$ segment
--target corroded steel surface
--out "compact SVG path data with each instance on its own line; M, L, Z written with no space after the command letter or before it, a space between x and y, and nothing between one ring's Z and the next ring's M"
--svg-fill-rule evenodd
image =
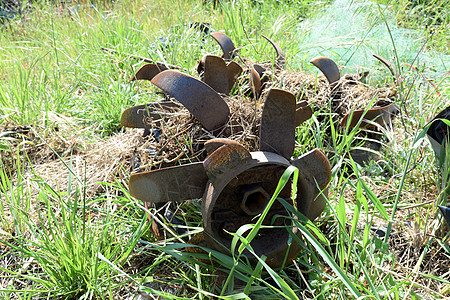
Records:
M311 108L307 102L306 101L303 101L296 103L295 124L297 126L298 126L311 117L313 113Z
M206 151L208 155L212 154L213 152L222 146L225 145L237 144L240 145L238 142L228 139L224 138L215 138L205 142L204 146Z
M450 225L450 208L445 206L438 205L439 208L441 212L444 217L445 220L449 227Z
M292 156L295 144L295 134L296 100L294 95L284 90L278 89L271 89L267 95L265 101L261 119L260 132L260 151L267 151L276 153L288 159Z
M131 107L125 110L122 114L120 122L122 126L133 128L152 128L152 126L159 126L161 121L166 117L167 113L172 112L177 110L181 107L180 104L170 101L164 101L152 103Z
M201 70L203 75L203 81L219 93L228 94L231 90L235 83L237 77L242 73L242 69L238 63L234 62L226 63L223 58L217 56L211 55L207 55L202 58L201 67L199 66L198 70Z
M251 67L250 74L250 85L253 91L257 98L261 93L262 89L262 85L261 78L263 75L264 71L265 71L263 67L257 64L253 64Z
M152 80L154 76L155 76L161 72L168 69L168 68L163 65L153 64L145 64L137 71L132 79L132 81L139 80Z
M309 62L311 63L319 69L325 76L330 84L334 83L340 79L340 73L339 69L337 65L333 60L329 58L324 56L320 56L313 59Z
M165 92L183 104L206 129L210 131L217 129L225 125L228 120L230 111L228 106L221 96L209 86L195 78L178 71L171 70L167 70L160 73L153 78L151 82L160 88Z
M173 201L180 201L192 199L201 198L208 178L201 162L189 164L134 174L130 175L129 189L132 196L142 201L147 202L155 203Z
M210 35L218 42L223 52L223 58L228 60L233 58L234 55L236 50L234 44L230 38L225 34L220 32L215 32Z
M393 103L382 107L365 110L357 110L349 113L345 115L341 122L341 126L343 127L347 126L348 120L351 117L349 128L354 128L361 119L360 127L374 126L370 122L374 122L378 124L383 127L390 126L393 116L398 113L398 107Z
M266 39L274 48L277 54L275 66L276 66L281 69L285 67L286 60L285 57L284 53L277 43L276 43L269 38L264 35L261 36Z

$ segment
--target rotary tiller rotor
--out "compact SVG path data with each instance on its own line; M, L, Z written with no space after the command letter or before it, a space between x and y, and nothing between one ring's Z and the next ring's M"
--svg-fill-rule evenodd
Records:
M291 159L295 143L295 97L287 91L272 88L265 98L260 128L260 151L250 152L237 142L226 139L213 139L204 144L208 155L205 161L140 173L131 175L129 184L131 196L148 203L161 203L171 201L181 201L202 198L202 214L206 246L226 253L230 251L231 237L227 232L236 231L240 226L252 222L253 218L264 210L272 195L282 174L288 166L293 165L299 168L298 195L294 202L297 209L313 221L323 210L326 204L323 194L331 177L331 168L328 160L320 150L316 149L296 159ZM290 227L294 234L299 234L291 224L285 224L284 218L278 217L273 225L280 225L273 228L262 229L259 236L252 242L252 246L258 255L268 256L267 262L274 267L280 267L287 256L287 263L298 255L301 247L294 241L288 246L289 233L284 226ZM271 208L264 224L269 225L273 215L288 215L280 203L276 202ZM280 193L280 197L291 202L291 185L288 184Z
M340 123L342 127L346 126L349 119L352 121L348 124L349 128L354 128L359 123L361 127L371 127L374 123L386 128L392 124L392 119L398 112L397 106L392 102L384 105L367 110L365 109L361 109L348 112L345 114ZM337 65L332 59L324 56L320 56L312 59L310 62L320 70L325 76L329 84L334 87L337 85L341 78L341 74ZM392 74L396 74L395 68L385 59L378 55L373 55L375 57L388 67Z

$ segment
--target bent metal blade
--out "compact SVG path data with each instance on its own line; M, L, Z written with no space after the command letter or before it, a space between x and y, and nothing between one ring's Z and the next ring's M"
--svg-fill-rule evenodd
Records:
M277 54L275 66L276 66L281 69L283 69L285 66L286 61L284 53L278 44L277 44L269 38L264 35L261 36L266 39L274 48Z
M155 76L151 81L154 84L168 94L183 104L206 129L210 131L217 129L225 125L228 120L230 111L228 106L221 96L209 86L193 77L175 70L166 70Z
M164 119L164 114L168 112L178 110L181 106L177 103L170 101L163 101L161 102L152 103L141 105L135 106L127 109L123 112L121 117L120 124L125 127L134 128L142 128L147 129L152 128L153 125L159 125L160 120Z
M291 93L287 91L279 89L271 89L266 97L262 113L260 129L260 150L263 151L274 152L288 159L292 156L295 144L295 130L296 100L295 96Z
M340 73L339 69L337 65L333 60L329 58L324 56L320 56L313 59L309 62L311 63L319 69L325 76L330 84L334 83L340 79Z
M132 79L132 81L139 80L152 80L154 76L155 76L161 72L168 69L168 68L163 65L153 64L145 64L137 71Z
M236 50L234 44L230 38L225 34L220 32L215 32L210 35L217 41L217 42L220 46L223 52L223 58L228 60L233 58L234 55Z
M166 168L152 171L133 174L130 177L129 186L130 194L137 199L146 202L156 203L172 201L182 201L201 198L203 194L208 178L201 162L184 165Z
M303 122L307 120L311 117L313 113L311 108L306 101L301 101L296 104L295 123L296 127L303 123Z
M386 66L394 77L396 79L398 79L398 74L396 69L388 60L381 56L376 54L373 54L373 56Z
M398 107L392 103L382 107L365 110L358 110L351 112L344 116L340 124L344 128L347 124L350 117L351 119L348 125L350 129L354 128L361 120L360 126L363 127L373 125L369 122L374 122L378 124L383 127L389 126L392 122L392 117L398 113Z

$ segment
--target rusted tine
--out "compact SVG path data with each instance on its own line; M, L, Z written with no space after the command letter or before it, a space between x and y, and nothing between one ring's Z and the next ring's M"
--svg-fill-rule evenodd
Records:
M155 61L148 58L135 55L133 55L127 54L126 56L134 58L145 62L152 63L164 66L171 69L181 69L181 67L169 64L162 62ZM119 52L113 49L102 47L99 48L103 51L104 51L116 54Z
M336 63L331 59L322 55L311 60L310 63L311 63L319 69L325 76L330 84L334 83L340 79L340 72L338 67Z
M154 76L155 76L161 72L168 69L168 68L163 65L153 64L155 63L149 63L151 64L146 64L144 65L137 71L132 79L132 81L139 80L152 80Z
M320 189L324 189L328 184L331 178L331 166L327 158L321 150L315 149L291 161L291 163L299 169L304 174L306 178L318 185Z
M296 127L303 123L303 122L307 120L311 117L313 113L311 108L306 101L303 101L296 103L296 107L295 122Z
M450 106L448 106L434 117L430 123L432 123L427 131L428 137L437 156L440 157L441 148L443 143L445 143L450 134L450 127L440 119L450 120Z
M286 66L285 65L286 62L284 53L277 43L276 43L266 36L264 35L261 36L266 39L274 48L276 52L277 55L276 60L276 64L275 64L278 68L282 69Z
M135 198L145 202L158 203L172 201L183 201L193 199L201 198L208 178L204 169L202 162L194 163L157 170L133 174L130 177L129 187L130 193Z
M295 130L296 100L294 95L287 91L279 89L271 89L267 95L265 101L261 119L260 132L260 150L263 151L274 152L288 159L292 156L295 144Z
M232 61L227 64L227 68L228 84L229 89L228 93L231 91L236 82L237 78L241 75L243 70L241 66L237 63L234 61Z
M392 120L392 116L398 113L398 107L392 103L382 107L370 109L366 111L367 110L358 110L351 112L344 116L340 124L343 128L347 125L348 119L351 115L351 120L349 125L348 125L350 129L354 128L362 118L363 118L360 124L361 127L370 126L371 124L366 121L371 121L376 123L381 126L386 127L386 125L390 124Z
M261 77L262 77L265 70L263 67L257 64L253 64L251 67L250 78L250 84L253 91L256 95L256 98L258 98L262 91L262 86Z
M221 32L215 32L210 35L218 42L223 52L223 53L222 57L227 60L232 59L236 50L234 44L230 38L225 34Z
M396 69L388 60L381 56L376 54L373 54L373 56L386 66L397 81L398 78L398 74Z
M150 81L168 94L183 104L205 128L210 131L217 129L227 123L230 111L228 106L221 96L209 86L193 77L175 70L167 70L160 73Z
M148 129L153 127L151 126L157 124L155 125L159 126L159 121L163 118L163 114L169 111L178 109L181 107L178 103L170 101L163 101L148 104L131 107L125 110L122 114L120 122L122 126L132 128L143 128Z
M221 57L213 55L207 55L202 58L203 70L203 81L217 92L219 93L228 94L230 89L228 85L228 78L226 62Z

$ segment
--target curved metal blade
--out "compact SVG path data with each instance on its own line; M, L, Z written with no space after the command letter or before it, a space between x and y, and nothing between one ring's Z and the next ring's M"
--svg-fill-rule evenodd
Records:
M275 64L278 68L282 69L285 67L286 59L285 61L285 56L281 48L273 41L269 38L264 35L261 36L266 39L274 48L276 52L277 55L276 60L276 64Z
M227 66L228 85L229 89L228 93L230 92L236 82L237 79L241 74L243 70L241 66L237 63L233 61L229 62Z
M152 80L154 76L155 76L161 72L168 69L168 68L163 65L161 65L150 63L152 64L146 64L144 65L137 71L132 79L132 81L139 80Z
M217 181L217 179L221 177L225 174L230 172L234 168L243 164L243 163L252 159L251 153L247 149L237 142L230 141L225 144L221 146L213 152L207 157L203 163L204 168L207 175L209 179L214 186Z
M203 70L203 81L216 91L216 92L225 94L229 93L228 79L227 68L226 63L223 58L213 55L207 55L202 58Z
M373 56L386 66L394 77L396 79L398 78L398 74L396 69L388 60L383 57L376 54L373 54Z
M125 127L134 128L150 128L154 125L159 126L160 119L163 119L165 113L172 111L175 111L180 108L180 104L170 101L165 101L161 102L153 103L131 107L127 109L123 112L121 117L120 124Z
M358 110L351 112L344 116L340 124L343 128L347 125L348 119L351 115L351 120L348 128L354 128L360 120L362 118L363 118L360 124L361 127L368 126L372 125L368 121L374 122L384 127L392 123L393 116L397 114L399 110L394 103L381 107L367 110L367 113L364 109L362 110Z
M232 58L234 56L235 48L234 44L230 38L225 34L220 32L215 32L210 35L218 42L223 52L223 58L228 60Z
M137 199L147 202L157 203L171 201L185 201L185 200L201 198L203 194L208 178L201 162L183 165L146 172L133 174L130 177L129 188L130 194Z
M263 67L257 64L253 64L251 67L250 78L250 84L253 91L256 95L257 98L261 93L262 89L262 85L261 78L262 77L265 70Z
M326 156L319 149L315 149L291 161L291 164L295 166L304 174L305 178L312 182L320 187L320 189L324 189L328 184L331 178L331 166Z
M329 58L324 56L320 56L315 58L310 61L313 65L320 69L320 70L325 76L330 84L334 83L340 79L340 73L339 69L337 65L333 60Z
M195 78L175 70L166 70L155 76L151 81L151 82L183 104L206 129L210 131L217 129L226 124L230 111L228 106L221 96L209 86Z
M297 126L296 127L303 123L305 121L312 117L312 113L313 113L311 108L306 101L301 101L296 104L295 124Z
M450 208L445 206L438 205L439 208L441 212L444 217L445 220L449 227L450 225Z
M288 159L292 156L295 144L295 130L296 100L294 95L287 91L279 89L271 89L267 95L265 101L261 119L260 132L260 150L263 151L274 152Z

